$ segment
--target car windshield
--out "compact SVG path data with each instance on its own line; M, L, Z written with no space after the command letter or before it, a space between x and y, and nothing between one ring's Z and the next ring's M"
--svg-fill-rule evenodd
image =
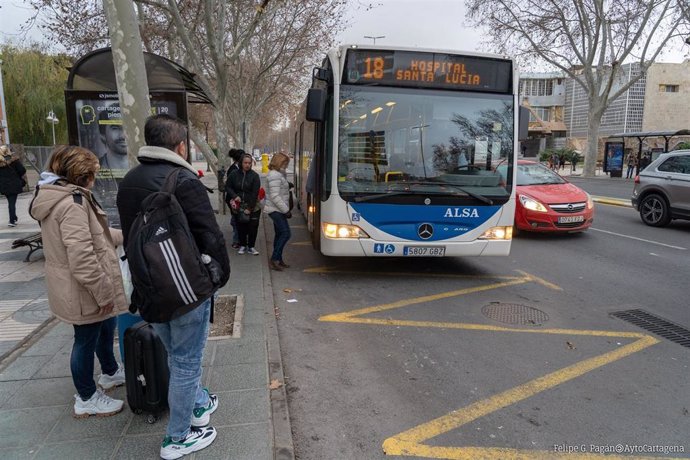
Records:
M566 181L560 176L541 164L533 163L535 164L517 164L517 185L520 186L537 185L560 184L566 183ZM507 174L507 165L501 165L497 167L497 172L504 178Z
M500 95L461 93L446 91L426 91L392 88L356 87L341 86L338 149L338 190L345 197L384 196L388 193L397 195L412 194L439 194L475 198L479 196L510 197L511 183L503 178L491 167L501 161L511 164L513 156L513 101L511 95Z

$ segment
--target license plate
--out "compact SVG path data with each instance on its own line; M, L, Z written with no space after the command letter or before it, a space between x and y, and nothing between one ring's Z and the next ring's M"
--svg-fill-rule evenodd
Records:
M578 216L563 216L558 218L558 223L572 223L583 222L584 220L584 216L580 215Z
M445 246L405 246L403 250L403 256L422 257L441 257L445 256Z

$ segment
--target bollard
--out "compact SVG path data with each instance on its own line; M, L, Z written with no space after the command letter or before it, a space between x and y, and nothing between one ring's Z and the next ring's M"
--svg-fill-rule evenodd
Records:
M268 170L269 158L268 154L265 153L261 155L262 161L262 172L263 174L268 173Z

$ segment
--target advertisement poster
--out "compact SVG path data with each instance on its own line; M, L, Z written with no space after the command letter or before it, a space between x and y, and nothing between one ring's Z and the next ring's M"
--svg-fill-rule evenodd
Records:
M604 172L619 173L623 170L624 142L607 142L605 145Z
M103 92L66 92L70 139L70 144L83 146L92 151L99 158L100 168L93 191L94 195L108 215L111 227L120 227L116 204L118 185L129 169L128 151L122 124L122 116L117 93ZM185 101L183 93L159 93L151 95L151 114L166 114L186 121Z

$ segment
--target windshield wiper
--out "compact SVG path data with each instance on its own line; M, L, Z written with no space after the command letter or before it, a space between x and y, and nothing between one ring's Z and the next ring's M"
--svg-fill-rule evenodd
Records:
M354 202L362 202L374 200L387 197L405 195L418 194L443 194L443 192L435 191L417 191L407 189L409 190L392 190L385 193L363 196L358 196L354 198ZM489 205L493 205L493 201L485 196L468 191L458 186L450 184L419 181L412 182L410 181L400 182L402 183L412 185L432 185L445 187L449 187L464 194ZM450 193L451 196L463 196L459 193Z
M372 195L360 196L356 196L352 201L359 202L363 202L392 196L409 195L409 189L404 191L389 191L389 192ZM412 192L415 193L417 192Z
M489 205L493 205L493 201L485 196L469 191L457 185L441 182L437 183L437 184L445 187L449 187L465 194L480 201Z

